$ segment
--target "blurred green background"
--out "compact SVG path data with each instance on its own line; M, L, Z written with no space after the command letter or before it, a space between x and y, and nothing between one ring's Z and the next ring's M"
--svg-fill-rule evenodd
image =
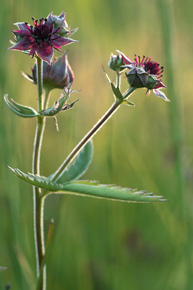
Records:
M113 101L112 93L102 71L102 64L112 79L114 75L107 67L110 53L119 49L131 58L136 54L150 56L165 67L163 82L169 87L164 91L171 100L170 104L158 98L151 92L149 98L145 94L145 90L138 90L130 99L137 104L135 108L129 107L123 105L113 117L94 138L95 153L92 165L84 178L96 179L104 183L112 183L133 188L145 189L168 199L167 203L153 204L142 204L122 203L70 196L49 196L46 201L45 210L45 230L47 231L50 219L54 217L55 223L47 270L48 290L58 289L81 290L157 290L161 289L174 290L193 289L193 266L192 262L193 226L192 163L193 159L192 110L192 81L193 77L192 32L193 22L192 13L193 5L192 1L140 0L97 0L46 1L2 0L0 14L0 90L1 94L0 105L0 206L1 210L0 227L0 265L8 269L0 273L0 289L5 289L6 285L11 284L11 289L35 289L35 255L33 238L32 193L31 186L18 179L8 170L7 165L31 172L31 164L35 123L35 119L22 119L12 114L3 101L3 94L7 93L17 101L25 105L36 106L36 87L21 76L21 71L30 73L34 60L19 52L7 51L14 22L24 21L31 22L31 17L39 18L47 16L51 10L57 15L62 11L67 11L67 21L71 28L80 27L74 38L81 41L68 47L68 57L75 74L73 89L81 89L80 93L72 94L71 101L79 99L73 110L66 111L58 117L60 131L56 133L54 120L48 119L43 146L41 173L46 176L53 173L73 147L110 106ZM60 96L60 91L55 90L51 97L51 104ZM127 81L123 78L123 90L127 88Z

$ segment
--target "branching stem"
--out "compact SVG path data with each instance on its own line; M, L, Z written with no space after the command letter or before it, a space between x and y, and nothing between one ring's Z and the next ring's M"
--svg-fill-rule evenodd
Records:
M123 100L116 99L116 100L113 104L109 109L102 117L93 127L83 138L71 152L58 169L52 177L52 181L56 181L60 176L69 163L72 161L79 152L86 144L97 132L115 112L119 107L123 101ZM125 97L128 97L134 90L134 88L130 88L130 90L128 90Z

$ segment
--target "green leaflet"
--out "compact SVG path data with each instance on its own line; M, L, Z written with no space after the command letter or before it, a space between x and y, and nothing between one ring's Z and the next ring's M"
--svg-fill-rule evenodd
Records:
M51 181L50 179L43 176L40 176L29 173L27 174L18 169L14 169L9 166L8 167L16 176L29 183L33 185L34 186L47 190L51 192L52 191L56 191L63 188L63 185L61 184L57 184Z
M4 99L7 105L10 109L13 112L17 115L19 115L21 117L28 118L32 118L37 116L38 114L33 108L21 105L17 103L12 99L9 99L7 93L5 96L4 94Z
M69 165L60 175L55 182L64 184L63 183L71 181L76 180L82 176L87 170L91 162L93 154L93 146L91 141L89 141L83 148L79 153L74 162Z
M61 97L58 101L56 101L54 105L45 110L40 111L40 113L41 115L51 117L57 115L62 109L65 103L66 99L65 97Z
M83 182L79 183L79 181L75 182L72 182L68 184L64 185L63 190L59 193L64 193L68 194L68 193L76 195L92 197L106 199L129 202L152 202L165 201L162 196L155 196L151 193L147 193L146 191L139 191L135 189L126 188L118 187L120 186L108 185L100 184L96 185L95 181L93 186L92 182L87 181L85 184Z
M114 85L111 81L111 87L114 94L116 98L118 98L121 102L123 99L123 97L121 93L119 88L114 86Z
M18 169L14 169L9 167L13 172L17 176L23 180L35 186L46 190L50 192L56 192L60 193L76 195L92 197L121 201L130 202L155 202L166 201L160 196L155 196L151 193L148 193L144 191L139 191L135 189L126 188L118 187L111 185L106 185L100 184L95 181L94 182L90 181L78 181L61 184L50 181L50 179L42 176L38 176L31 174L26 174Z

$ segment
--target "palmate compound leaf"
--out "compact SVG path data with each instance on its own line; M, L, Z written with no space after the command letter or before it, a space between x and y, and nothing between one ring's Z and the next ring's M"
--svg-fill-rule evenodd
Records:
M48 194L49 192L67 194L75 195L92 197L106 199L121 201L130 202L156 202L165 201L162 196L155 196L151 193L147 193L146 191L140 191L136 189L124 188L112 185L108 185L100 184L95 181L76 181L64 183L64 184L53 182L50 179L43 176L37 176L30 173L26 174L18 169L14 169L9 167L13 172L17 176L23 180L35 186L46 190Z

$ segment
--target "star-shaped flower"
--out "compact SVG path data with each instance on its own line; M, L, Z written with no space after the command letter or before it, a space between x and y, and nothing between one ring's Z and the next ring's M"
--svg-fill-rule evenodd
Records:
M22 51L28 51L32 58L36 54L43 60L50 64L53 54L54 49L61 51L61 47L76 41L67 37L72 34L75 30L71 31L66 22L65 18L65 14L63 12L58 16L54 16L53 13L50 13L47 18L41 18L39 21L32 18L34 26L30 25L26 22L15 23L19 29L17 30L13 30L15 43L10 49Z

